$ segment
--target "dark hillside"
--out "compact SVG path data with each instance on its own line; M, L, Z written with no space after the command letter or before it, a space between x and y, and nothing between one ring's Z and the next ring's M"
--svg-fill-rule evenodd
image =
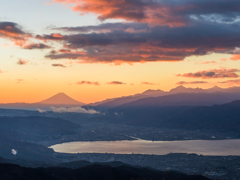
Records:
M91 165L76 169L70 169L57 167L53 168L25 168L17 165L9 164L0 164L0 179L3 180L24 180L67 180L134 180L166 180L208 180L208 178L198 175L187 175L182 173L176 172L163 172L149 169L145 168L135 168L127 166L114 167L97 165Z

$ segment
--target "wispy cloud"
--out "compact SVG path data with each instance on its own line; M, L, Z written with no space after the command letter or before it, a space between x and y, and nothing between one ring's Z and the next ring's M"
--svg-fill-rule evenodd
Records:
M101 84L98 82L84 81L79 81L75 84L80 85L85 85L83 84L92 85L96 85L97 86Z
M229 59L232 60L240 60L240 54L236 54L234 55Z
M16 79L16 82L19 83L23 82L23 79Z
M157 85L155 83L145 82L141 82L141 84L146 85Z
M66 68L66 66L62 64L52 64L53 67L61 67Z
M206 84L209 82L203 81L195 81L191 82L182 81L175 83L178 85L193 84Z
M28 50L35 49L47 49L51 48L51 47L45 44L41 43L37 44L28 44L23 46L24 49L30 49Z
M24 65L28 63L30 61L27 60L19 59L17 63L19 65Z
M231 80L220 82L217 83L221 83L231 85L240 85L240 79L235 79L237 80Z
M221 61L227 61L229 59L227 58L221 58Z
M118 81L110 81L112 82L108 82L105 84L112 85L126 85L126 83Z
M199 71L195 73L188 73L175 75L178 76L192 78L200 78L204 79L217 78L235 78L239 77L239 75L235 73L240 71L237 69L213 69L211 70Z
M216 64L218 62L214 61L205 61L207 62L195 63L198 64Z
M48 113L46 112L48 111L44 110L37 108L36 110L41 113Z

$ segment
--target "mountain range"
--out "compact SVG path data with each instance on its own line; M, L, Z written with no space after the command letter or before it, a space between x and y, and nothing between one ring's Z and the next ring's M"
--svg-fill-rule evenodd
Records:
M206 105L221 104L229 102L240 99L240 87L233 87L224 89L216 86L208 89L194 88L187 88L181 85L166 92L159 89L157 90L152 90L150 89L141 93L129 96L120 97L116 98L108 99L98 102L87 104L77 101L67 95L63 93L59 93L45 100L39 102L33 103L16 103L0 104L0 108L26 109L35 109L39 108L44 110L49 110L53 107L73 107L80 106L91 107L97 109L107 109L117 107L125 104L130 105L129 102L134 104L139 103L140 104L145 103L149 104L152 100L152 105L160 104L165 105L177 104L178 105Z
M116 98L105 100L104 101L90 104L86 105L89 106L94 107L98 109L107 109L116 107L129 103L144 100L141 102L146 101L146 98L149 98L149 101L153 101L153 105L158 100L160 104L165 105L163 104L167 102L159 101L162 99L156 99L160 97L166 96L166 98L162 98L166 101L169 102L171 101L173 105L174 103L173 97L174 98L175 98L178 105L206 105L221 104L233 101L234 100L240 99L240 87L233 87L224 89L219 87L215 86L209 89L193 88L186 88L182 85L170 90L169 92L165 92L161 90L148 90L140 94L135 95ZM194 93L195 95L195 100L193 103L192 97ZM192 94L189 98L186 94ZM185 94L185 96L181 98L182 94ZM205 96L205 99L200 99L204 96ZM199 95L201 94L207 94L209 95ZM179 94L179 96L177 95L175 94ZM186 103L189 102L191 103ZM167 105L169 104L164 104Z

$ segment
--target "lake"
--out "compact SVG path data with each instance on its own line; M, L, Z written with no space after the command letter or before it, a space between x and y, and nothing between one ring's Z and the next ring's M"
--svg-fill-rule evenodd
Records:
M170 153L193 153L201 155L210 155L221 156L236 155L240 155L240 139L216 140L197 140L175 141L151 141L143 140L137 139L139 140L127 141L104 141L82 142L71 142L54 145L49 148L55 149L53 150L57 152L68 153L103 153L126 154L147 154L164 155Z

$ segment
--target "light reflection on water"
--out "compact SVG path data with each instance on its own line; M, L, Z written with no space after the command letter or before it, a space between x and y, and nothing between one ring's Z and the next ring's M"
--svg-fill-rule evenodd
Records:
M164 155L170 153L193 153L205 155L217 155L221 156L234 155L240 155L240 139L230 140L198 140L176 141L148 141L144 140L124 141L104 141L82 142L70 142L51 146L56 152L69 153L105 153L126 154L147 154Z

